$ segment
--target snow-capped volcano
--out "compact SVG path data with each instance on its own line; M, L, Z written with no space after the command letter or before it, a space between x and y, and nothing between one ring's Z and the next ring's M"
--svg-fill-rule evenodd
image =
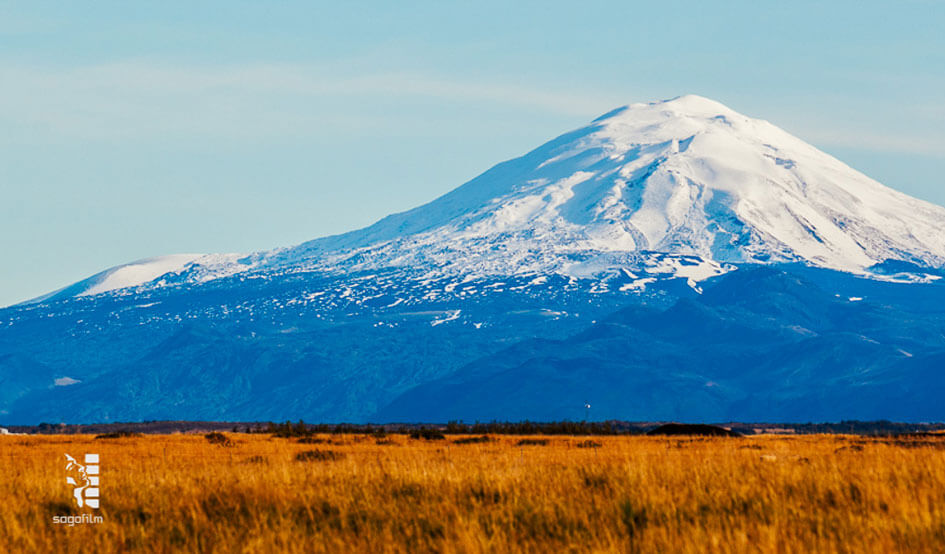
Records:
M161 275L119 267L92 278L95 287L80 287L85 295L122 287L205 281L242 272L277 272L307 270L339 272L405 267L427 275L511 275L560 273L575 277L642 268L648 272L700 280L725 272L728 263L804 262L810 265L857 273L890 259L931 267L945 266L945 208L913 198L880 184L766 121L749 118L707 98L691 95L660 102L634 104L617 109L522 156L500 164L440 198L412 210L386 217L368 228L248 256L233 255L170 257L178 266ZM124 278L96 279L117 272Z
M108 270L30 304L0 309L0 419L12 422L173 420L276 421L302 418L321 422L559 420L587 417L582 405L591 401L601 419L711 421L884 419L941 420L945 329L945 209L893 191L764 121L750 119L706 98L687 96L663 102L631 105L614 111L519 158L498 165L441 198L357 231L256 254L186 255L149 259Z
M666 101L625 106L604 115L587 126L557 138L522 157L501 164L437 200L413 210L388 217L367 228L347 234L316 240L271 256L270 260L328 259L335 263L356 261L359 265L427 263L481 271L511 272L562 269L573 262L600 254L654 252L697 256L712 263L798 261L856 273L891 258L935 267L945 264L945 209L889 189L767 122L746 117L712 100L691 95Z

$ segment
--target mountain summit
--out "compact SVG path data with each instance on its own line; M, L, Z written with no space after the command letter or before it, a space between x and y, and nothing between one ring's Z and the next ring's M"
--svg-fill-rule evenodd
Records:
M205 281L238 273L311 270L344 272L399 267L440 275L510 275L558 273L579 278L621 268L648 267L651 272L699 281L726 272L726 264L794 262L867 275L873 266L894 260L922 267L945 266L945 209L889 189L766 121L746 117L717 102L691 94L666 101L628 105L609 112L584 127L558 137L519 158L501 163L451 192L423 206L385 218L364 229L252 255L217 255L162 258L182 261L170 279L121 266L105 272L143 277L137 281L111 278L92 287L72 286L37 300L104 292L119 287ZM684 264L671 261L685 255Z
M694 256L719 263L800 261L817 266L858 273L887 260L902 260L929 267L945 265L945 208L906 196L875 181L765 121L749 118L707 98L690 95L665 101L630 105L614 110L582 128L556 138L520 158L502 163L448 194L424 206L386 218L363 230L309 242L276 257L300 259L330 253L336 262L356 257L368 263L434 261L449 266L476 263L476 269L504 272L526 269L556 270L599 253L636 253L651 251Z

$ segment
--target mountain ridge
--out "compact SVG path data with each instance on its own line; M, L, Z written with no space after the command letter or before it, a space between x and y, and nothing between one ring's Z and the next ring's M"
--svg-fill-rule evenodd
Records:
M473 239L504 232L507 243L517 239L535 248L528 235L546 228L541 240L580 251L636 253L648 250L693 255L714 262L804 261L823 267L862 272L876 264L893 258L935 267L945 265L945 244L934 226L945 219L945 208L906 196L876 182L765 121L749 119L716 102L692 95L662 102L630 105L613 111L585 127L560 136L521 157L498 165L466 184L423 206L388 217L364 229L313 241L278 253L281 259L355 249L362 258L377 244L391 257L410 256L409 248L390 248L390 244L408 238L415 243L452 241L456 247L482 256ZM753 157L752 163L768 161L763 170L787 174L779 189L793 202L803 192L805 201L822 203L820 212L805 209L804 202L784 203L757 213L762 198L773 190L765 175L747 174L744 167L720 162L715 149L733 159ZM742 145L732 145L730 128L751 130L746 134L767 152L746 152ZM843 212L846 202L882 221L878 224ZM676 162L704 141L711 152ZM725 204L739 186L748 199L735 206ZM786 218L786 227L776 229L751 220L760 220ZM687 186L688 175L702 172L702 182L697 187ZM825 174L804 180L806 164ZM699 205L700 188L716 193ZM780 149L765 141L766 137L787 146ZM784 148L795 157L776 156ZM894 229L895 236L888 236L880 227ZM635 182L642 184L642 191L633 192ZM865 189L858 197L850 189ZM721 230L705 233L713 225Z
M201 282L237 273L310 270L362 271L386 267L426 268L437 274L491 275L558 272L579 277L621 267L653 266L649 252L702 258L702 269L687 276L695 283L725 272L725 263L796 262L888 279L869 268L888 261L902 261L930 268L945 267L945 239L938 230L945 217L945 208L910 197L880 184L768 122L747 117L715 101L691 94L664 101L622 106L523 155L495 166L463 185L422 206L387 216L367 227L282 248L245 255L233 254L196 256L165 275L117 284L158 286L184 281ZM60 291L27 302L64 296ZM95 293L124 287L99 285ZM678 266L663 272L676 276ZM125 265L102 272L123 271ZM919 273L917 279L937 278Z

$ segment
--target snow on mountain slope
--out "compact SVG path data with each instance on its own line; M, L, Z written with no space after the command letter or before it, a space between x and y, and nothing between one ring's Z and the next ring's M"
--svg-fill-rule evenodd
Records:
M22 304L33 304L56 299L81 296L90 296L151 283L163 276L170 274L179 274L194 263L217 268L220 276L224 276L223 268L237 269L239 255L177 254L144 259L111 268L64 288L26 302Z
M94 281L89 288L80 294L80 296L98 294L113 290L135 286L151 281L164 274L179 271L189 263L199 258L200 254L180 254L151 258L116 267L100 274L101 278Z
M350 271L403 267L431 276L455 275L476 276L562 273L580 278L600 273L647 268L648 273L684 277L693 283L724 272L736 263L803 262L814 266L865 274L876 264L893 259L928 267L945 266L945 209L890 189L767 122L749 118L711 100L691 95L670 100L621 107L516 159L501 163L451 192L423 206L385 218L364 229L248 256L170 256L115 268L76 285L79 294L92 294L141 284L169 272L177 274L153 284L200 282L239 272Z
M272 261L317 259L320 264L414 264L427 262L460 270L507 272L565 269L571 262L602 254L629 254L647 251L694 255L716 263L795 261L857 273L890 258L936 267L945 264L945 209L913 198L884 186L765 121L748 118L716 102L697 96L683 96L673 100L622 107L517 159L499 165L452 192L424 206L386 218L363 230L313 241L277 254Z

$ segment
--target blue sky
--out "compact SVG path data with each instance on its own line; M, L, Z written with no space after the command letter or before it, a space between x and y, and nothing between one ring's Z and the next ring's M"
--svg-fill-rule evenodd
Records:
M498 162L516 156L619 105L692 93L714 98L747 115L767 119L886 184L930 201L945 205L945 4L936 2L721 2L587 2L435 2L247 3L231 2L0 2L0 306L35 296L118 264L155 255L183 252L243 252L282 246L363 226L390 212L405 210L442 194Z

